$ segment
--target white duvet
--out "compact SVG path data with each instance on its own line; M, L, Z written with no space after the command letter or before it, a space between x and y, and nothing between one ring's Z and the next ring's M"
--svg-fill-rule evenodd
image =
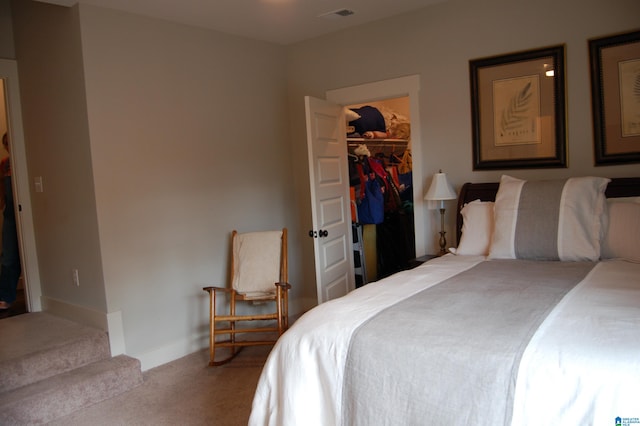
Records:
M640 264L620 260L602 262L571 292L566 296L540 327L524 353L519 369L512 425L614 425L617 417L629 419L640 418Z
M640 417L640 265L622 261L600 262L586 278L567 295L543 323L525 351L519 368L512 425L613 424L616 417L627 418ZM255 425L341 425L344 368L351 335L362 323L381 310L485 260L482 256L448 256L431 261L413 270L402 272L363 287L342 298L321 305L304 315L283 335L270 354L258 383L249 424ZM381 424L392 424L394 407L389 407L389 418L381 420ZM425 419L426 424L440 424L453 419Z

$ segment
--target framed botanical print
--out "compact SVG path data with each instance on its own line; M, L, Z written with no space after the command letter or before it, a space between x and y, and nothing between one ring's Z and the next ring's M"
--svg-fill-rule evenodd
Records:
M510 54L471 60L470 67L473 141L473 170L561 167L566 167L566 142L564 46L560 45Z
M592 106L595 162L596 166L640 162L640 31L589 40L591 75Z

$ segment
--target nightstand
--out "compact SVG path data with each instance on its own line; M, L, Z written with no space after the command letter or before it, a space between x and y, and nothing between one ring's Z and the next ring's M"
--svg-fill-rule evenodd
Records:
M421 265L423 263L434 258L438 257L438 255L432 254L428 254L409 260L408 265L408 269L412 269L416 267Z

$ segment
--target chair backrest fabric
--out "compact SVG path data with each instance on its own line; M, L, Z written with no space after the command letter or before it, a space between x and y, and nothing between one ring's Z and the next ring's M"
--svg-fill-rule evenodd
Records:
M252 294L257 293L267 293L275 291L275 283L281 280L282 231L262 231L262 232L237 233L233 240L233 269L232 288L240 293Z

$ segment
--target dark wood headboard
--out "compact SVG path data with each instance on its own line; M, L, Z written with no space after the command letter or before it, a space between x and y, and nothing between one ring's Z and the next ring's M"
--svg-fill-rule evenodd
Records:
M483 201L495 201L495 197L499 186L499 182L479 183L468 183L463 185L460 191L457 204L456 229L456 241L459 243L461 235L462 225L462 216L460 212L464 205L469 202L479 199ZM613 178L607 187L605 194L609 198L640 196L640 177L630 177L628 178Z

